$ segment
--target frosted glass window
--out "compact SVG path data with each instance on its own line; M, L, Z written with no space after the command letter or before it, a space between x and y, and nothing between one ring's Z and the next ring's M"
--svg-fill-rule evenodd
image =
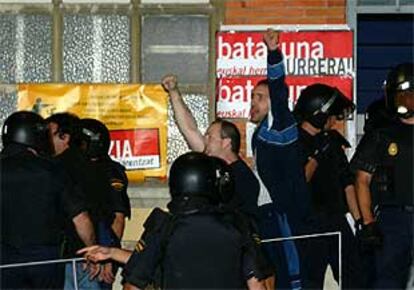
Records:
M183 99L193 116L196 122L197 126L203 134L207 129L209 125L209 119L208 119L210 108L209 110L209 105L208 96L200 94L184 94ZM183 154L189 150L188 145L178 128L174 118L174 114L170 103L168 109L168 154L167 158L169 163L173 162L177 157Z
M130 38L129 17L124 15L79 15L64 15L64 22L63 45L63 78L65 82L80 83L88 82L95 83L128 83L130 80Z
M158 16L148 15L142 17L142 31L141 50L142 56L141 74L143 82L159 83L163 75L170 73L178 74L181 83L192 84L204 84L208 82L209 25L209 20L208 16L183 15L168 15Z
M52 19L50 15L12 14L0 14L0 76L0 82L7 83L38 82L50 82L51 78L51 73L52 51L51 45L52 25Z

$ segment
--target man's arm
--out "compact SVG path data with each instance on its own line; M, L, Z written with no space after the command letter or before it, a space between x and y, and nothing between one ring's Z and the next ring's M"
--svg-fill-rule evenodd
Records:
M341 146L346 143L339 143L336 145L342 145L337 147L338 153L334 155L338 156L338 168L341 169L340 176L340 180L342 187L344 190L348 209L355 221L361 220L361 215L358 202L355 186L355 174L351 171L350 164L344 151ZM344 138L343 141L347 142ZM336 135L342 138L342 136ZM333 132L338 133L335 131L331 131ZM337 138L333 140L338 140Z
M94 228L91 220L88 213L84 211L72 218L72 220L75 226L75 228L79 236L82 241L87 246L91 246L95 244L96 240L96 238Z
M125 226L125 216L124 214L119 212L115 212L115 217L111 226L112 229L116 235L119 239L120 241L122 238Z
M364 224L369 224L376 221L371 209L372 205L371 194L370 189L370 185L372 177L372 174L361 170L357 170L356 175L356 180L355 187L359 206L363 220Z
M77 251L77 254L83 254L87 260L91 261L95 263L107 260L112 260L118 262L122 264L126 264L131 256L132 252L128 250L120 248L112 247L108 247L95 245L93 246L84 248Z
M177 85L178 85L176 76L172 75L166 75L162 80L162 84L164 88L167 92L169 94L177 126L183 135L190 148L195 151L199 152L203 152L205 147L203 135L201 133L198 128L195 120L192 114L184 102L182 97L178 89Z
M305 174L306 182L310 182L318 166L318 162L313 158L310 158L305 165Z
M365 134L361 140L350 163L352 171L355 173L355 185L356 195L360 211L364 224L369 224L376 221L372 209L372 197L370 187L374 173L376 172L379 162L379 153L383 145L383 139L378 130L367 134Z
M361 217L360 210L359 210L357 198L355 189L354 185L348 185L345 189L345 191L346 199L349 211L352 215L355 221L359 220Z
M286 135L287 135L289 130L283 131L293 126L296 128L296 121L288 106L288 88L285 82L285 71L282 53L278 47L279 41L279 37L278 32L269 29L264 35L264 40L268 48L267 69L267 75L269 83L269 89L271 105L271 114L273 119L271 125L273 130L280 131ZM296 132L296 139L297 137L297 130Z

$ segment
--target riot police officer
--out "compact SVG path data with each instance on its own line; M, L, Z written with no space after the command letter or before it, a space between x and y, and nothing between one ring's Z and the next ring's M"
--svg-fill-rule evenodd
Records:
M350 212L355 220L361 219L357 203L354 186L354 177L350 170L349 164L343 148L350 146L347 140L333 127L338 120L343 120L345 116L354 111L355 105L349 100L336 88L322 84L313 84L303 90L294 109L294 113L300 125L299 130L300 141L303 148L305 174L312 198L313 231L322 233L338 231L342 232L343 256L343 289L358 288L364 288L361 284L361 278L355 275L362 273L355 268L359 263L357 243L344 214ZM335 279L339 280L338 258L338 241L336 237L322 237L308 241L306 256L304 263L306 267L305 288L314 289L322 289L326 270L329 264L332 268Z
M95 232L98 228L98 221L102 215L110 215L109 211L98 202L102 199L106 200L105 196L109 195L109 187L103 188L107 179L105 175L99 172L94 171L82 153L79 147L81 142L80 121L79 117L69 112L64 112L51 115L46 119L51 135L54 151L55 159L69 176L73 185L80 190L91 218ZM88 246L76 232L71 224L67 224L65 228L65 241L63 251L65 257L74 257L78 249ZM78 287L100 289L101 287L98 279L90 279L90 273L93 277L100 269L96 267L91 273L84 271L82 263L76 263L77 271L76 275L77 279ZM66 266L65 283L64 290L76 289L72 265L68 263Z
M68 219L74 226L80 237L90 244L94 244L94 235L90 220L80 194L73 188L67 177L57 164L46 157L46 153L52 151L46 123L42 117L32 112L21 111L14 113L8 117L3 126L2 133L2 139L5 147L1 153L0 163L1 173L1 236L1 264L6 264L44 260L56 259L60 258L64 220ZM64 268L62 264L51 263L47 265L5 269L0 273L2 289L54 289L63 288Z
M104 208L108 209L109 213L101 217L97 232L99 233L98 242L103 245L120 247L121 238L122 238L125 226L125 218L130 218L131 208L129 198L127 194L128 180L125 172L125 168L119 163L112 160L108 154L110 143L110 136L108 128L101 122L95 119L81 119L80 123L81 139L81 149L84 153L94 175L102 175L106 177L106 182L100 184L100 188L93 191L97 193L94 202L94 206L98 210ZM117 266L109 263L104 266L100 275L104 283L109 285L113 283ZM102 194L109 191L109 195Z
M157 208L150 215L144 224L145 231L132 254L115 248L98 247L86 248L80 253L86 253L86 257L94 262L111 258L126 263L123 273L125 288L132 289L138 287L142 289L151 283L155 283L165 289L222 289L226 288L239 289L256 286L262 287L258 279L265 278L267 274L262 271L261 254L250 234L248 224L243 217L234 212L227 210L225 205L233 196L233 179L227 165L220 159L208 156L202 153L190 152L179 157L171 166L169 181L170 192L172 200L168 205L169 213L165 212Z
M414 131L414 86L413 63L405 63L397 66L391 70L387 77L385 88L387 108L394 113L395 120L384 126L366 134L362 139L352 160L352 166L357 170L356 185L359 204L363 219L363 223L359 232L360 243L365 249L373 251L372 274L370 280L372 288L403 289L406 285L408 277L409 266L412 261L413 247L412 240L413 236L414 200L413 167L414 163L413 149Z

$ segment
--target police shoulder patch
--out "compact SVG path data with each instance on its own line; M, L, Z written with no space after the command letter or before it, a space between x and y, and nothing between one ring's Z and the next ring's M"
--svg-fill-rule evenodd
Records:
M121 191L124 189L125 185L122 180L118 179L111 179L111 186L114 190Z
M396 156L398 153L398 145L395 143L393 142L389 144L388 149L388 154L391 156Z
M136 244L135 246L135 250L138 252L142 252L145 249L146 245L144 240L140 239Z

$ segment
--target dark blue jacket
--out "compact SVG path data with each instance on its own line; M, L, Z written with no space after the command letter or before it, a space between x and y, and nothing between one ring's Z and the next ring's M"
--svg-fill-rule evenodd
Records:
M260 123L253 136L253 146L256 156L256 164L258 172L261 178L269 192L274 205L280 213L285 213L293 225L297 224L301 225L304 218L308 215L310 208L310 198L307 188L302 164L300 156L300 148L298 142L298 131L295 119L288 106L288 90L285 80L283 57L280 50L269 52L268 59L268 72L269 90L271 102L271 108L269 113L264 120Z

